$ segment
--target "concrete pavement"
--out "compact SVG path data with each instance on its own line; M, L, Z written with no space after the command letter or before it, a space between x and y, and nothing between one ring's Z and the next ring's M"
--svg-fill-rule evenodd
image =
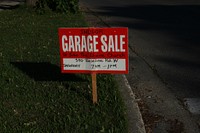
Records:
M8 10L13 9L18 7L19 5L24 3L24 0L4 0L0 1L0 11L4 10Z

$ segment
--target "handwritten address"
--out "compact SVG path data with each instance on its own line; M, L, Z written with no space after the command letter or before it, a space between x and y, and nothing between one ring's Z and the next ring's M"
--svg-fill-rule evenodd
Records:
M125 59L91 59L77 58L73 59L75 58L64 58L63 61L64 70L106 70L104 71L109 70L115 70L124 71L126 68L125 63Z

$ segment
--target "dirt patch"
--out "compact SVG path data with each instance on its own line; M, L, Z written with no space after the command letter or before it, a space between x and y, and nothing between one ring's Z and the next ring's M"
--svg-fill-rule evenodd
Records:
M184 131L184 127L183 123L176 119L174 120L170 120L166 121L170 124L170 129L166 131L168 131L168 133L183 133Z
M184 131L184 124L180 121L178 119L170 120L172 119L167 119L163 116L152 113L147 105L143 100L139 100L138 103L138 105L140 109L144 123L145 127L147 133L151 133L155 132L155 130L159 131L163 129L164 129L166 133L183 133Z
M138 103L138 105L140 109L143 119L145 126L146 132L149 133L153 133L153 129L157 123L161 121L162 119L163 121L163 116L152 114L154 113L150 113L149 108L145 103L143 100L139 100Z

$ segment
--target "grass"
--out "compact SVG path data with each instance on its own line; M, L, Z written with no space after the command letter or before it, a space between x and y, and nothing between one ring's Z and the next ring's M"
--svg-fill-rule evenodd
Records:
M59 55L58 32L58 27L81 27L88 26L81 14L72 15L57 14L50 11L47 12L43 15L38 15L31 9L25 7L21 7L14 10L1 11L0 14L0 102L0 132L45 132L88 133L100 132L113 133L123 133L127 132L127 121L125 115L125 109L124 104L120 96L115 80L112 75L106 75L100 74L97 76L98 98L98 104L93 105L91 99L91 76L87 74L61 74L59 65L60 59Z

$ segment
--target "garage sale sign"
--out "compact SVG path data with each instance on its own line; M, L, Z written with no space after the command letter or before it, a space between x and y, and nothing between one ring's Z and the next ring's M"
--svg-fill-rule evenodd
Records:
M60 48L61 64L61 68L63 73L128 73L128 28L59 28L59 40Z

